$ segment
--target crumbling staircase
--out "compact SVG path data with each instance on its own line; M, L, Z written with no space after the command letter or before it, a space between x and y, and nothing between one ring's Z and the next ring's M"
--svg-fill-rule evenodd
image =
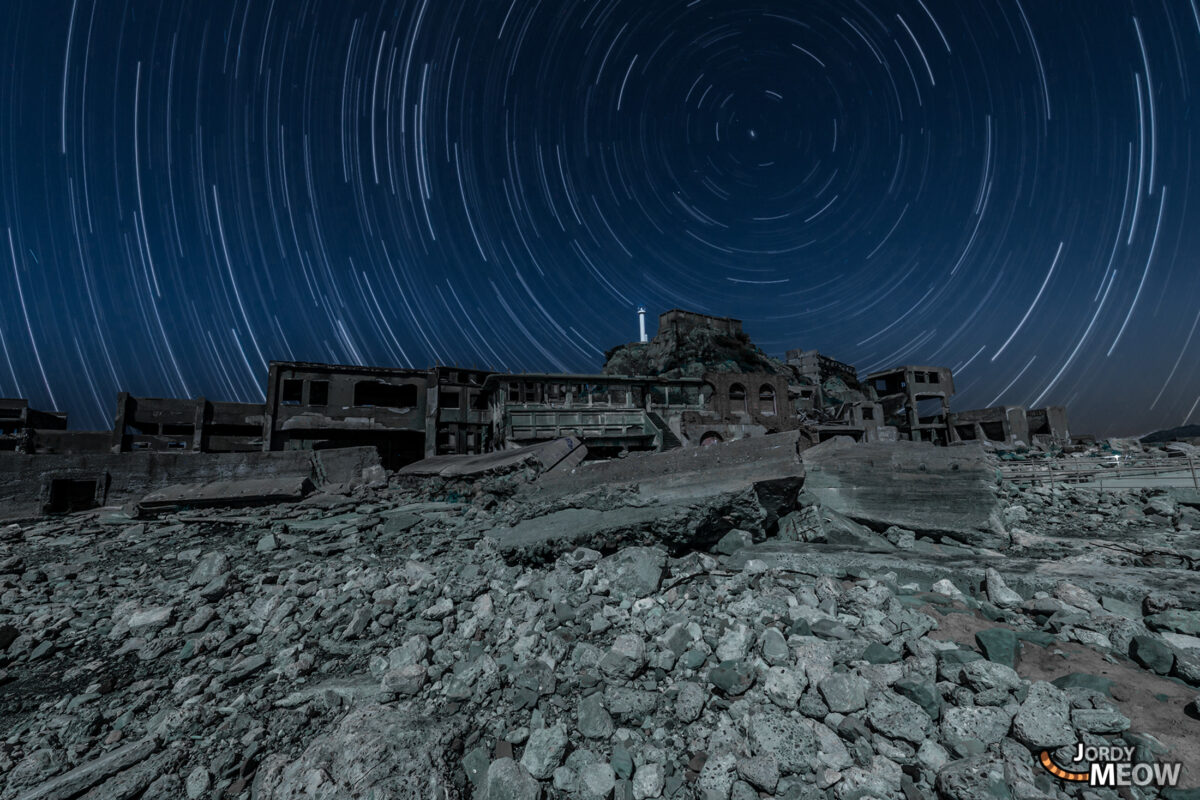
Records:
M661 443L660 450L667 450L681 447L683 442L674 434L664 419L656 412L648 411L645 416L652 426L656 428L661 437Z

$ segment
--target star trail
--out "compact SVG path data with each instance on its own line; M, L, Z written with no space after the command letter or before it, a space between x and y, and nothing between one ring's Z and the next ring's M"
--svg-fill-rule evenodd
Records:
M269 359L422 367L440 363L508 370L597 371L606 348L635 339L638 304L655 314L675 306L739 319L767 353L812 347L866 371L903 363L944 364L956 370L955 406L1067 404L1074 432L1123 435L1200 421L1200 235L1194 111L1200 91L1200 11L1195 0L945 0L762 2L703 0L247 0L194 2L11 0L0 12L0 328L0 394L71 412L73 427L111 425L115 393L260 401Z

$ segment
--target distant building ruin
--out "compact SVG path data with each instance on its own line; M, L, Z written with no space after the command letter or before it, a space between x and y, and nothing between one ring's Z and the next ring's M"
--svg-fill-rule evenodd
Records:
M956 388L949 367L906 364L859 377L854 367L812 350L790 349L782 362L755 348L738 320L673 309L660 315L656 336L609 350L603 372L591 374L511 373L443 366L423 370L294 362L270 362L264 404L211 401L207 399L141 398L122 392L118 397L111 431L68 431L66 413L32 410L26 400L0 400L0 453L85 457L91 454L188 453L232 454L330 450L368 445L378 450L382 464L390 470L432 456L485 453L571 436L583 441L591 457L699 446L793 430L815 443L840 435L860 441L913 440L945 445L982 440L1004 446L1069 442L1066 412L1061 406L1030 410L1014 406L954 412L949 405ZM86 487L59 486L80 496L57 504L74 507L101 491L90 477Z

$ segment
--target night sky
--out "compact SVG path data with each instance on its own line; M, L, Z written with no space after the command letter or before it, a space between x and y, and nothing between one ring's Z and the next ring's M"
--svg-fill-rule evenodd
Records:
M812 347L867 371L906 362L951 366L959 389L952 407L1067 404L1074 433L1129 434L1200 421L1200 177L1193 163L1200 154L1200 11L1195 0L791 0L404 0L4 0L0 11L0 394L71 412L73 427L110 427L119 388L141 395L260 401L269 359L427 367L436 362L510 370L598 371L604 349L636 338L638 304L654 316L672 306L737 317L767 353Z

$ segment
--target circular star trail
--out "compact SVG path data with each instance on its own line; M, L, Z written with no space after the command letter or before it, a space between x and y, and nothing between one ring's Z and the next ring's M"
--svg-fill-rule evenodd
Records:
M1068 404L1075 432L1133 433L1200 420L1200 239L1193 159L1200 74L1200 12L1196 2L957 0L746 2L631 0L410 0L395 2L246 0L187 3L15 0L0 11L4 58L0 86L0 394L70 411L75 426L109 425L115 393L258 401L272 358L423 367L439 362L512 370L597 370L604 350L636 336L636 308L683 308L739 317L763 349L815 348L867 371L902 363L944 364L956 370L955 407Z

